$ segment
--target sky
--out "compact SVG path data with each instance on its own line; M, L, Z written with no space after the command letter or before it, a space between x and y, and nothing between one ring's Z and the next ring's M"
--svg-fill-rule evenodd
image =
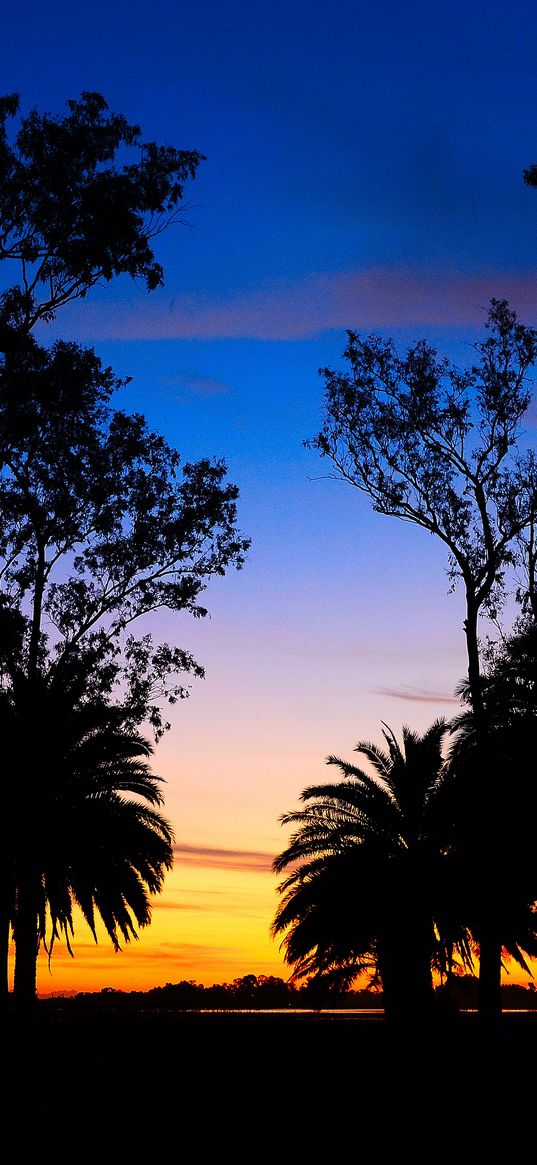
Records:
M288 975L269 930L278 899L271 861L286 845L279 815L296 807L303 786L326 779L325 758L330 752L349 758L358 739L381 742L381 721L422 731L438 716L454 713L454 687L465 671L462 595L448 594L444 550L421 531L373 513L366 497L327 477L327 466L302 444L320 428L323 385L318 368L340 366L346 328L392 336L401 350L423 336L459 363L470 363L491 296L507 298L525 323L537 325L537 193L522 184L522 170L537 160L536 12L534 3L449 3L332 1L162 0L156 9L137 0L72 4L7 0L0 12L3 93L19 92L23 108L59 113L84 90L101 91L111 109L140 124L143 137L207 155L185 196L185 218L157 241L166 285L153 295L123 278L62 311L42 340L60 336L91 344L118 375L134 378L117 403L139 411L188 458L223 456L240 491L239 526L253 541L244 570L209 584L209 620L161 614L147 629L192 651L207 672L172 714L172 727L154 755L154 770L166 779L166 811L177 837L175 866L155 907L151 927L117 956L104 937L97 947L81 921L77 926L72 960L60 945L40 963L39 991L144 987L191 978L208 984L248 973Z

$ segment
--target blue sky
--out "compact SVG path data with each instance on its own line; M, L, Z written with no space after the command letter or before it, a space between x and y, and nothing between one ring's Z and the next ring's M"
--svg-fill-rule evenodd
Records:
M162 618L153 629L195 651L208 674L174 715L173 729L160 746L155 764L168 779L167 808L184 845L274 853L284 844L277 815L293 806L302 785L325 777L323 758L332 751L347 757L358 738L379 739L380 720L425 728L437 714L450 714L453 687L465 669L461 595L448 596L444 553L425 533L373 514L365 498L326 477L326 468L301 443L320 427L322 388L318 368L339 362L347 327L393 335L400 347L424 336L461 363L471 360L491 296L507 296L525 323L537 324L537 193L522 185L522 170L537 160L537 14L533 3L417 3L278 2L120 3L18 2L0 9L3 92L19 91L23 107L58 112L84 89L101 91L111 108L141 125L144 138L202 151L207 157L185 195L187 225L173 227L159 240L158 255L165 268L165 287L153 296L124 279L61 311L47 334L90 342L119 375L134 377L119 403L142 411L188 457L223 455L241 491L240 524L253 541L246 569L209 587L210 622ZM243 947L236 955L236 973L272 968L267 933L274 902L272 883L259 911L259 964L248 968Z

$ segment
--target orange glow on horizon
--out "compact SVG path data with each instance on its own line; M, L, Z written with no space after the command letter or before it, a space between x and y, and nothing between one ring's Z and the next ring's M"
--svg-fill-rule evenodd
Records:
M70 956L64 942L56 942L49 965L46 951L41 950L38 961L38 994L43 995L103 990L108 987L123 991L141 990L189 979L207 986L232 980L247 974L272 975L288 980L290 972L279 951L279 944L270 938L270 926L276 906L276 878L270 871L271 855L260 851L245 851L184 845L179 854L160 898L154 901L151 925L140 932L138 939L122 946L122 950L116 954L101 924L98 928L98 945L94 942L88 927L78 912L75 918L74 957ZM503 975L503 982L527 985L531 979L512 961ZM537 962L529 963L537 975ZM358 986L368 985L365 976Z
M239 851L209 850L205 863L192 846L191 853L182 854L167 878L164 893L154 901L151 925L139 931L139 939L123 944L121 951L116 953L102 925L97 926L98 941L96 945L82 916L77 911L71 957L64 942L55 942L50 964L45 950L41 949L38 961L38 994L43 995L62 992L99 991L106 987L122 990L146 990L152 987L192 979L204 985L227 982L248 973L271 975L287 978L290 973L269 933L276 902L274 876L262 866L263 854L241 855Z

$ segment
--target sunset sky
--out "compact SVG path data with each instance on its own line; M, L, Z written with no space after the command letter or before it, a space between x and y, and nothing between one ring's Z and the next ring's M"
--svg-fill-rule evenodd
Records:
M156 750L153 769L167 780L165 811L176 829L176 863L147 932L117 956L104 937L97 948L82 921L77 927L73 961L59 945L40 971L39 990L147 987L186 978L209 984L244 974L287 974L269 931L277 900L270 861L286 843L278 815L295 807L302 786L325 779L324 757L330 752L349 758L358 739L381 741L381 720L399 733L404 722L419 730L454 710L453 689L465 670L462 594L449 595L443 548L417 529L374 514L362 494L327 478L327 466L301 444L320 428L323 384L317 369L340 362L347 327L393 336L401 348L424 336L459 363L470 363L491 296L507 298L525 323L537 325L537 192L522 185L522 170L537 160L537 14L534 2L419 3L307 0L163 0L155 7L136 0L73 4L22 0L1 7L2 91L20 93L22 108L60 113L83 90L100 90L113 110L140 124L145 139L201 151L207 158L186 193L185 220L157 240L166 286L152 295L123 278L61 312L39 339L67 338L90 343L119 376L134 377L116 403L141 412L188 458L223 455L240 490L239 526L253 541L245 569L210 584L206 597L212 618L199 622L165 613L142 628L191 650L207 672L173 714L172 728Z

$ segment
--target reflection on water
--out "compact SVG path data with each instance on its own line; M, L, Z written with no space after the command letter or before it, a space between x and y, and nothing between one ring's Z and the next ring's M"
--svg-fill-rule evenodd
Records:
M265 1015L269 1016L282 1015L314 1016L316 1015L349 1017L358 1016L362 1017L373 1016L384 1016L384 1008L337 1008L331 1009L321 1008L317 1009L311 1008L228 1008L174 1009L182 1014L211 1015L224 1015L228 1014L243 1015Z
M231 1008L192 1008L150 1009L154 1010L171 1010L177 1014L202 1015L258 1015L271 1016L282 1015L307 1016L328 1016L348 1019L355 1018L378 1018L384 1016L384 1008L336 1008L332 1009L322 1008L317 1009L311 1008ZM502 1015L527 1015L536 1013L536 1009L518 1008L503 1008ZM477 1008L458 1008L458 1014L471 1015L478 1015Z

